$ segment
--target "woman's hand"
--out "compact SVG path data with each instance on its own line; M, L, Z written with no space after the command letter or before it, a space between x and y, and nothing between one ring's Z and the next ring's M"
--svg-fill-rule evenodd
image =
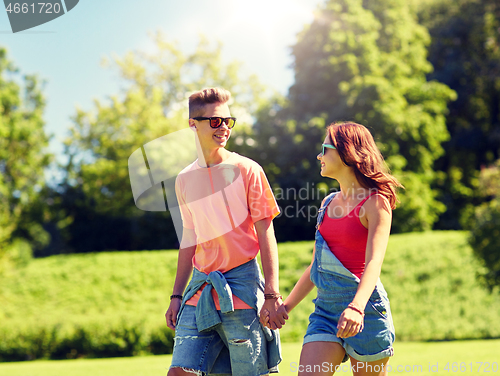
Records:
M359 312L351 308L346 308L341 315L337 327L338 331L337 333L337 337L342 338L346 338L354 336L361 332L363 328L364 316Z
M269 321L270 313L267 309L263 308L260 312L260 321L263 326L270 328L269 325Z

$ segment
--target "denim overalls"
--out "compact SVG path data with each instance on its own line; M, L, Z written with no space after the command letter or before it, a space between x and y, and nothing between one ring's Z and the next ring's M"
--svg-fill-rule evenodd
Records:
M349 355L359 361L367 362L379 360L393 355L393 344L395 336L389 302L386 291L379 279L365 309L364 326L363 331L354 336L347 338L337 338L337 326L340 316L354 298L360 279L343 266L330 250L326 242L318 230L326 212L326 208L337 193L331 193L326 199L318 213L315 240L315 257L310 273L311 281L317 286L317 297L314 301L316 310L310 315L308 328L304 339L304 343L319 341L336 342L343 346L346 352L346 356L343 361L347 360Z

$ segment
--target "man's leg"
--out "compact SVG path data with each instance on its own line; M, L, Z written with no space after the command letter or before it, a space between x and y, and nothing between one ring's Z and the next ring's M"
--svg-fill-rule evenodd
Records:
M195 318L195 313L196 307L192 306L186 305L183 310L177 322L174 340L174 346L171 365L168 374L169 376L180 375L189 375L206 373L210 372L220 352L225 346L219 334L214 330L202 333L197 330Z
M232 374L240 376L255 376L264 375L269 373L268 365L267 342L266 338L259 321L256 311L252 309L240 309L228 314L221 313L222 325L217 329L222 339L228 348L231 362Z

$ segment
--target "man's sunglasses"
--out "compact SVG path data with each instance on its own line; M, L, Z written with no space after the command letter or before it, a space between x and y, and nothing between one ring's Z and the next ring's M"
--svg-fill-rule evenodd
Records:
M193 120L201 121L205 120L209 120L210 122L210 127L213 128L218 128L223 124L227 125L228 129L232 129L234 126L237 118L231 117L222 118L224 117L194 117Z
M336 147L330 144L322 144L322 155L326 154L325 153L325 148L336 149Z

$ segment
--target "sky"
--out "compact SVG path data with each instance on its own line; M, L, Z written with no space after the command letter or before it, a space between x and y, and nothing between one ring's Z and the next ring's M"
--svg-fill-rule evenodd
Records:
M45 119L47 132L53 135L49 149L62 161L62 141L66 136L77 107L86 111L93 110L93 99L105 100L108 96L119 94L122 82L119 78L116 70L103 67L102 59L123 56L129 51L151 51L153 47L151 34L160 30L171 40L175 40L186 53L193 51L201 33L211 40L222 42L222 56L229 61L236 60L243 62L243 73L255 73L265 85L286 95L294 79L290 46L294 44L298 33L313 20L315 10L323 0L186 0L182 1L160 0L80 0L76 7L61 17L31 29L13 34L6 11L0 9L0 47L6 48L8 58L25 74L36 74L46 82L43 92L47 100Z

